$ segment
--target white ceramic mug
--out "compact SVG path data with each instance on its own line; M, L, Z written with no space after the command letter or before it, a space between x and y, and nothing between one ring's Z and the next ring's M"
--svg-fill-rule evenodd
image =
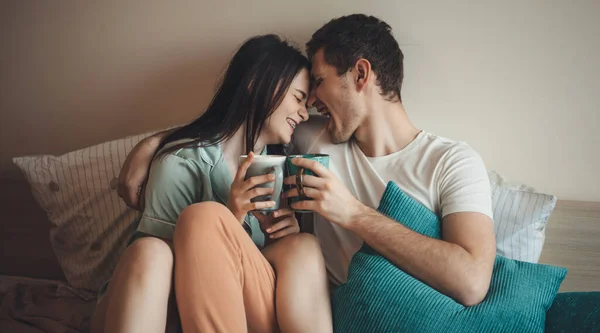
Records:
M247 170L245 178L246 179L256 176L271 174L275 174L275 181L257 185L257 187L269 188L268 187L274 188L272 194L268 195L259 196L252 199L251 202L264 201L275 201L276 204L272 207L260 209L257 211L272 211L280 209L281 202L280 198L283 187L284 173L286 160L286 156L278 155L255 155L252 163ZM242 155L239 160L240 164L247 158L247 155Z

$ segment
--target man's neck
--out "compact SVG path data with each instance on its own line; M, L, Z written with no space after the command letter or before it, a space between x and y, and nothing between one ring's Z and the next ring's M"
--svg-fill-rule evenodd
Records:
M416 138L420 131L410 122L402 104L398 102L390 102L382 100L377 103L373 103L368 110L368 116L360 127L354 132L354 138L359 147L364 154L369 157L376 157L388 155L401 150Z

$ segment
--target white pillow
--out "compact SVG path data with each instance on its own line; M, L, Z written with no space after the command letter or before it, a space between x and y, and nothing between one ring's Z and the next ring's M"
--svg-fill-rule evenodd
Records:
M545 240L545 229L547 221L555 206L557 200L555 196L546 194L537 193L534 188L524 185L510 185L499 175L493 171L488 171L492 193L492 201L497 247L497 253L508 258L535 263L538 262Z
M13 162L21 169L31 186L34 197L48 216L52 224L50 236L53 249L69 283L75 287L95 291L110 278L119 258L136 227L138 212L127 207L119 197L116 190L118 174L127 155L138 142L153 133L146 133L96 145L60 156L39 155L13 158Z

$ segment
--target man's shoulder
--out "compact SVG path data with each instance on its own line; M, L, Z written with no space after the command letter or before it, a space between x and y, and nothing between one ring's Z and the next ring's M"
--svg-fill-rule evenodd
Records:
M477 151L470 146L467 142L454 140L427 132L423 132L424 136L422 144L420 145L421 149L434 155L439 156L440 160L450 160L455 161L463 158L474 157L478 158L480 157Z
M490 185L485 165L477 151L464 141L458 141L428 133L426 140L430 153L435 151L435 161L430 160L432 173L431 178L436 185L437 193L435 197L438 202L433 206L438 207L440 215L444 217L450 214L460 212L477 212L482 213L492 218Z
M447 151L459 145L467 144L463 141L459 141L431 133L429 132L423 131L424 140L426 146L429 148Z

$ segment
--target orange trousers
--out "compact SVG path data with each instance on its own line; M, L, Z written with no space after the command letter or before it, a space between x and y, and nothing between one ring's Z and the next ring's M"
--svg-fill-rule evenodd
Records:
M184 332L222 332L226 333L249 332L279 332L275 309L275 273L273 268L253 242L240 223L225 206L212 202L204 202L187 207L181 214L177 223L174 236L175 262L175 288L178 308Z

